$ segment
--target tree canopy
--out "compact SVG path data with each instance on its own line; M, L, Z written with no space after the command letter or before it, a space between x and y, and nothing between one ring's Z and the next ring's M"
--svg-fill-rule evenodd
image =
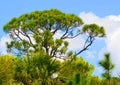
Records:
M9 33L10 37L13 40L9 43L7 43L8 51L18 55L25 55L30 53L31 52L35 52L42 49L43 50L49 55L49 56L54 57L62 58L66 56L69 57L66 54L69 43L65 40L70 39L72 39L80 35L85 35L87 36L83 46L79 51L75 51L74 55L78 55L89 48L95 39L95 37L104 37L105 35L104 28L95 24L93 24L83 25L83 22L81 18L73 14L70 14L64 13L56 9L51 9L49 10L39 11L35 11L21 15L20 17L15 17L12 19L6 24L5 24L3 28L5 32ZM56 38L57 34L61 35L60 36ZM80 26L84 25L83 26L83 27ZM58 56L59 55L61 56Z

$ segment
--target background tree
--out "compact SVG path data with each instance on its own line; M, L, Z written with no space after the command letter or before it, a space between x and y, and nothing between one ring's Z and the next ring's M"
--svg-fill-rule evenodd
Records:
M104 60L102 60L98 63L104 68L105 71L102 75L103 77L107 79L109 83L108 84L110 85L111 83L110 84L111 74L111 69L112 71L114 67L114 63L113 65L110 59L110 53L105 53L104 58Z
M55 59L53 59L45 54L43 51L38 51L40 52L37 52L33 54L30 56L26 56L22 58L17 58L17 60L13 63L15 64L14 67L14 81L17 83L21 83L25 85L39 85L37 84L44 85L53 85L53 79L55 78L52 78L52 75L57 72L58 72L58 70L61 64L60 61L59 61Z
M10 83L13 79L14 75L13 74L14 71L13 70L14 63L13 63L15 59L15 57L11 55L4 55L0 56L0 85L6 85L10 84Z
M81 30L80 26L83 25L83 21L77 16L73 14L67 14L60 11L56 9L50 9L52 10L36 11L26 14L24 14L17 18L16 17L12 19L5 25L4 26L4 31L8 33L9 33L11 39L12 39L11 43L7 43L8 51L18 55L18 56L22 54L24 55L29 54L29 49L32 51L44 50L49 56L54 57L62 58L64 57L67 50L68 44L69 43L65 40L68 39L72 39L82 34L85 34L86 36L86 40L83 46L84 47L79 49L81 50L75 52L75 55L79 55L82 52L88 49L89 45L90 47L91 45L95 39L95 37L103 37L105 34L103 27L101 27L95 24L93 24L85 25ZM56 37L58 33L60 33L60 35L56 40L55 35ZM33 49L30 49L31 48Z
M14 68L13 69L14 69L14 77L13 77L14 82L12 82L17 84L18 83L18 84L30 85L31 82L33 81L31 79L30 73L29 73L32 68L29 68L30 67L32 66L30 64L28 65L28 62L24 58L17 58L16 61L14 62ZM28 69L29 68L29 69Z
M68 83L72 83L71 82L76 85L87 85L83 83L85 83L89 81L88 79L90 74L91 75L94 69L94 66L85 61L81 56L80 58L76 58L75 60L63 62L62 69L60 71L59 77L62 82L67 84L68 85Z
M55 59L52 59L48 56L47 56L41 52L42 53L38 52L40 53L36 53L32 56L33 57L29 59L31 59L30 65L31 63L33 67L32 66L31 74L32 72L31 76L33 79L34 81L35 79L38 80L37 84L44 85L55 85L53 83L53 79L56 78L53 74L57 73L59 70L57 69L59 69L61 64L59 63L61 62ZM58 85L57 83L56 85Z

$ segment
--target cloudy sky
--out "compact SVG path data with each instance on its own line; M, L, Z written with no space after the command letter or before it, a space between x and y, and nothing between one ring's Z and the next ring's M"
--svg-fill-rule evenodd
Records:
M106 33L106 37L102 39L96 39L96 40L93 45L92 45L88 51L84 52L81 56L83 56L85 60L86 60L92 64L96 65L95 66L95 70L94 74L100 75L102 71L101 67L98 65L98 61L102 59L105 52L110 52L111 54L112 61L116 66L113 72L113 75L118 75L116 74L120 73L120 43L120 20L120 4L119 6L120 1L118 0L77 0L36 0L4 0L0 2L0 43L0 53L2 54L6 53L6 47L5 43L6 41L10 41L7 34L3 32L3 25L8 22L11 18L20 16L21 14L30 12L36 10L43 10L47 9L56 8L66 13L71 13L75 14L83 19L84 23L87 24L91 23L95 23L101 26L104 26ZM70 49L75 48L73 49L78 49L79 42L84 41L80 37L76 39L70 42L73 42L71 43L70 44Z

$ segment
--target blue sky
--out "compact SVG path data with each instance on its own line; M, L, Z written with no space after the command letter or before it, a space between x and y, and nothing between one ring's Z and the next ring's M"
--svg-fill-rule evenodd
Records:
M2 30L3 25L13 17L19 16L20 15L24 13L30 12L36 10L41 10L53 8L56 8L64 12L69 13L73 13L77 15L81 14L79 13L84 11L87 12L92 12L96 14L98 16L103 17L110 14L115 14L115 15L119 14L119 10L120 8L119 3L120 1L116 1L116 2L113 0L89 0L91 1L85 0L69 0L71 1L65 0L51 0L53 1L47 0L42 0L44 1L39 0L33 1L35 0L28 1L30 0L21 1L23 0L18 1L14 0L3 0L5 1L1 1L0 6L0 12L1 10L0 17L0 27ZM3 33L3 32L4 31L0 30L2 33L0 33L0 35L1 37Z
M107 43L110 42L113 38L115 39L117 35L116 34L116 33L120 34L119 32L120 14L120 4L119 6L120 1L118 0L117 1L113 0L24 0L26 1L20 0L4 0L0 2L0 12L1 10L0 17L0 42L2 50L4 45L2 45L3 43L3 41L7 41L6 35L3 31L2 29L4 24L8 22L11 18L19 16L24 13L27 13L36 10L43 10L47 9L56 8L64 12L68 13L72 13L77 15L81 17L85 23L96 23L102 25L106 27L107 32L108 36L110 33L114 34L115 37L112 38L112 36L109 37L104 39L97 39L90 49L85 53L83 54L85 59L96 66L94 74L100 75L101 69L97 64L100 59L102 59L98 57L102 56L105 51L108 51L112 53L112 56L119 56L119 51L117 54L116 52L118 51L112 52L112 49L116 49L113 47L120 47L118 44L118 46L114 46L115 42ZM116 40L115 40L113 41L120 42ZM88 55L92 57L87 57ZM111 26L110 30L109 27L109 26ZM116 63L118 66L119 67L118 63ZM115 28L116 26L116 29L112 29ZM112 61L115 62L116 60ZM114 23L113 24L113 25L110 24ZM120 57L115 57L118 58ZM115 72L117 71L116 69ZM90 20L87 20L88 19ZM104 23L101 23L102 22Z

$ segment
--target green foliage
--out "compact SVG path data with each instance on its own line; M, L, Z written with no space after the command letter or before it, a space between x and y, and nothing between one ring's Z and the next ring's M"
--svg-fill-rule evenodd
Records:
M10 82L10 80L14 79L13 78L13 68L15 57L11 55L2 55L4 56L0 56L0 85L6 84Z
M41 84L44 85L44 83L48 83L49 78L51 80L52 80L51 77L53 73L57 72L60 66L60 62L55 59L52 59L48 56L46 56L41 53L39 53L35 54L32 58L32 62L35 69L33 69L34 74L36 72L37 72L35 78L37 75L40 80L41 82L42 80ZM41 56L42 55L44 56Z
M110 57L110 53L107 53L103 56L105 57L104 60L102 60L98 63L104 68L105 72L101 75L108 80L108 85L111 85L111 81L110 83L111 77L111 71L114 67L114 64L111 63Z
M92 36L96 36L101 37L105 36L105 33L104 28L99 26L95 24L86 24L88 25L84 25L83 30L82 28L83 32L88 33Z
M60 75L59 75L62 82L63 80L63 83L66 83L73 79L73 78L78 79L78 80L75 80L76 83L79 82L79 78L81 79L86 78L86 76L87 76L92 73L94 68L93 65L89 64L89 63L84 61L84 59L80 57L81 58L76 58L75 60L63 62L62 67L62 69L60 71ZM79 76L80 74L80 78ZM80 80L82 81L84 80Z
M105 79L110 79L111 78L110 71L114 68L114 64L111 63L110 57L110 53L107 53L104 55L105 57L106 58L98 63L105 69L103 70L106 70L104 74L103 72L103 77L107 78Z
M60 11L56 9L51 9L49 10L39 11L35 11L25 14L21 15L20 17L16 17L12 19L6 24L5 24L3 28L5 32L9 33L10 37L12 41L9 43L7 43L8 52L12 52L13 54L22 55L30 55L31 53L29 52L29 48L33 48L35 50L30 50L32 52L36 52L40 50L44 50L46 53L48 55L52 57L59 57L58 55L65 57L66 55L68 45L69 45L67 41L64 40L67 39L72 39L78 36L78 35L87 33L88 34L87 38L88 37L85 42L82 49L76 53L75 52L75 56L79 55L79 54L88 49L89 45L90 47L91 45L95 39L95 37L101 37L105 36L104 28L99 26L95 24L84 25L81 31L78 27L82 25L83 23L82 19L79 17L73 14L67 14ZM59 31L61 34L62 35L58 38L53 38L56 36Z
M11 19L11 21L7 22L9 23L4 26L4 30L7 32L11 30L11 29L15 29L17 26L21 26L21 29L24 31L29 31L29 29L34 30L32 29L37 30L39 28L53 29L56 28L52 25L59 25L62 27L60 28L66 29L63 27L67 26L65 27L69 26L73 26L74 27L79 25L83 23L81 19L73 14L67 14L63 13L60 11L56 9L50 9L52 10L37 11L36 11L26 14L21 15L20 17ZM52 27L52 28L50 27L51 25ZM21 24L22 23L24 24Z
M93 65L92 65L85 61L84 60L81 56L80 58L76 57L75 59L71 60L67 60L63 62L61 62L55 58L51 58L50 56L46 55L44 51L41 50L41 51L35 53L30 56L27 56L20 58L9 55L5 55L0 57L0 84L3 85L22 85L20 84L27 85L39 85L37 84L44 85L108 85L109 83L106 79L100 78L96 76L93 76L92 73L94 69ZM115 85L119 85L120 84L119 79L118 77L111 77L110 79L110 83ZM54 77L53 74L57 74L57 77Z
M45 53L40 52L38 53L33 54L31 57L26 57L22 59L19 59L17 60L14 68L15 68L14 79L17 82L21 82L25 85L30 85L36 81L37 81L38 84L45 85L49 83L51 83L49 82L53 79L51 77L53 73L57 72L57 71L60 66L60 62L45 55L43 54Z
M81 18L73 14L70 14L64 13L56 9L51 9L49 10L39 11L35 11L25 14L22 15L18 17L15 17L8 22L8 23L4 25L3 30L8 33L9 33L11 39L11 43L7 43L7 51L12 53L17 56L14 61L8 64L8 66L10 65L9 69L8 71L0 70L0 74L2 78L0 78L0 82L2 82L1 84L6 81L10 81L11 82L7 84L18 85L48 85L92 85L90 84L96 85L101 84L101 80L97 77L92 76L92 73L94 69L94 66L85 61L82 57L78 57L77 55L78 55L89 48L95 39L95 37L104 37L105 35L104 28L99 26L95 24L84 25L82 29L79 29L80 26L84 24ZM67 39L72 39L80 35L81 34L86 34L87 32L87 37L82 49L80 49L76 54L71 51L68 52L68 48L69 44L66 40ZM5 64L0 62L0 67L3 68ZM4 77L2 74L6 72L7 73ZM56 37L59 32L61 36ZM63 62L60 61L61 58ZM9 76L9 73L11 77L7 77ZM96 81L93 80L95 79Z
M12 52L14 54L21 55L30 55L28 49L32 47L32 49L33 47L35 52L39 50L45 50L46 54L47 54L52 57L59 57L56 55L65 55L67 50L68 45L69 45L67 41L64 40L67 39L72 39L78 36L78 35L87 33L88 34L88 38L87 38L85 43L82 49L81 49L74 55L78 55L87 49L93 42L96 36L97 37L102 37L105 35L104 28L99 26L95 24L85 25L84 26L81 31L78 27L80 27L83 23L83 22L81 18L73 14L67 14L60 11L56 9L51 9L49 10L39 11L35 11L25 14L21 15L20 17L16 17L10 20L8 23L4 25L3 30L9 34L12 41L9 43L7 43L8 52ZM56 36L59 31L62 34L56 40L55 36Z

